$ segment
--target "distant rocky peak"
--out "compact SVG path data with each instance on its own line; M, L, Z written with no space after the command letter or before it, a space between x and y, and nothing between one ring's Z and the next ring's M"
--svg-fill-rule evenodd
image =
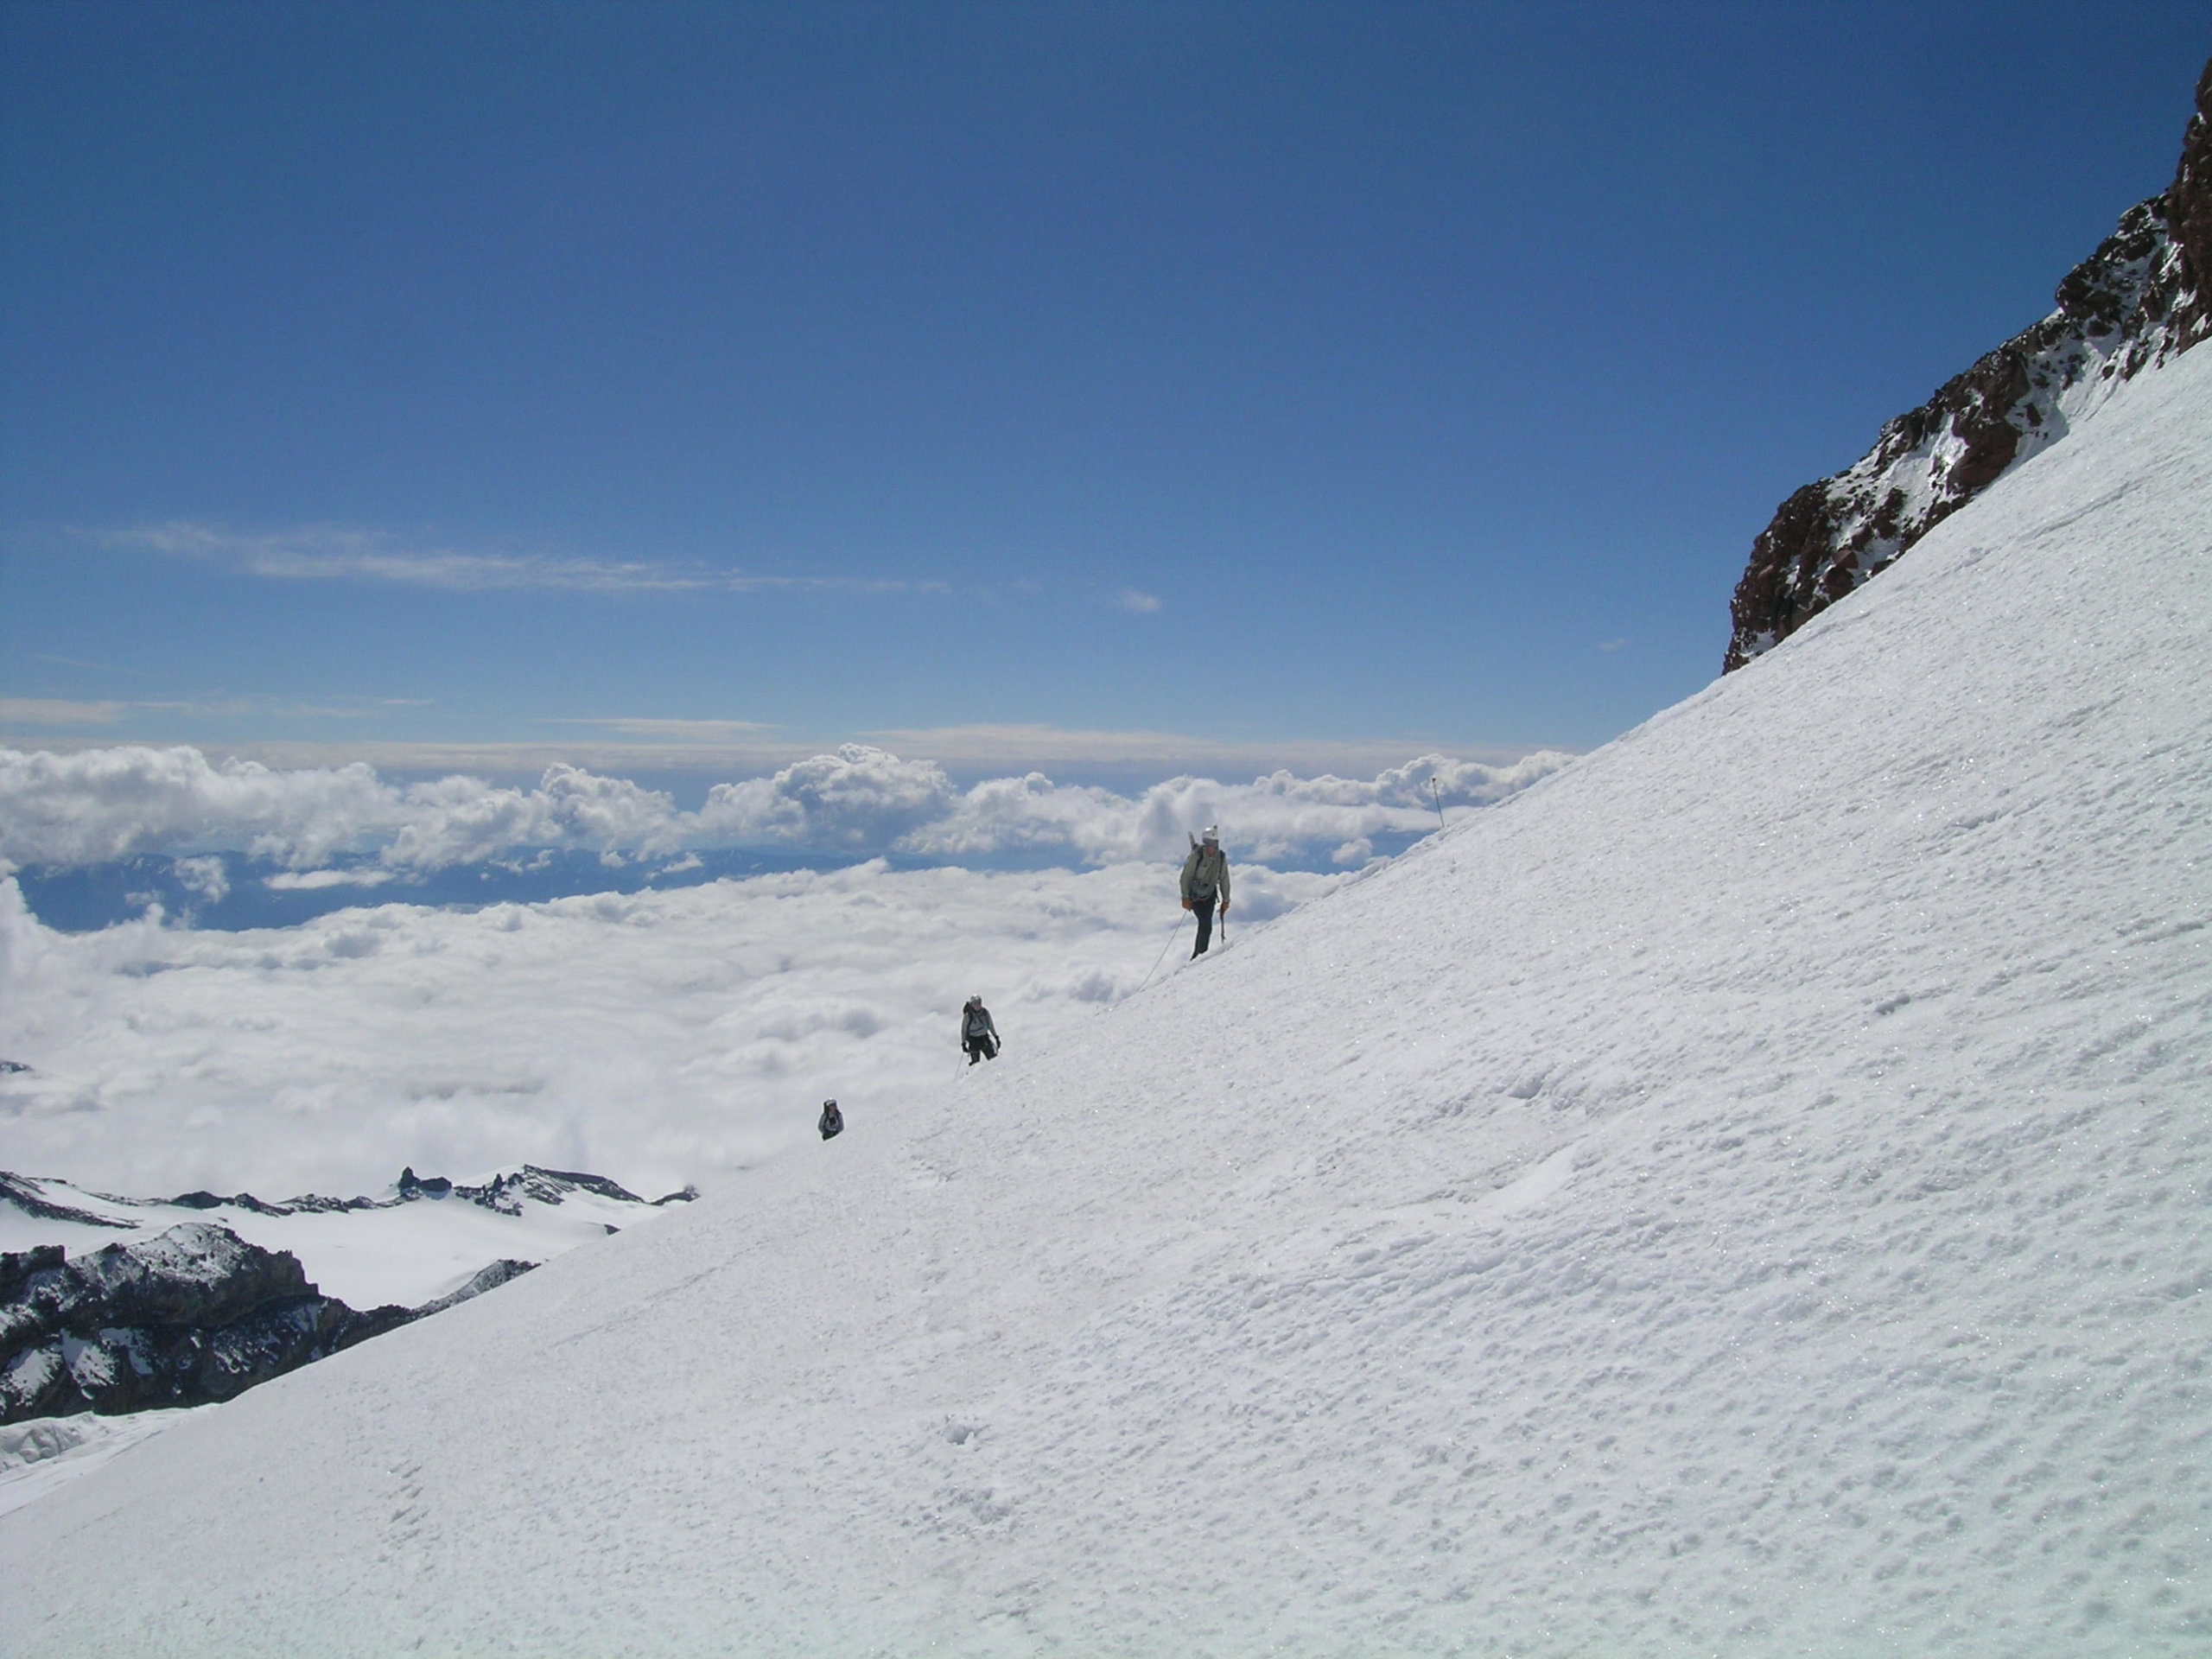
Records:
M511 1216L519 1215L524 1199L556 1206L569 1195L584 1192L625 1205L653 1207L696 1199L698 1189L690 1185L649 1201L606 1178L585 1173L552 1170L526 1164L515 1170L496 1174L479 1184L457 1183L443 1176L419 1176L411 1166L404 1167L387 1197L340 1198L308 1194L271 1204L245 1192L226 1196L202 1190L181 1194L167 1201L173 1205L205 1210L231 1206L268 1216L387 1209L419 1200L454 1198ZM0 1171L0 1198L15 1196L7 1183L22 1180Z
M411 1166L404 1169L394 1188L400 1199L454 1198L509 1215L519 1215L524 1199L558 1206L570 1193L587 1192L626 1205L659 1205L696 1198L696 1188L690 1185L650 1202L606 1178L585 1173L553 1170L526 1164L517 1170L494 1175L480 1185L457 1184L443 1177L418 1178Z
M2212 61L2201 77L2175 180L2167 190L2127 210L2113 235L2057 285L2055 310L1941 387L1925 404L1888 422L1871 452L1848 470L1802 487L1785 500L1758 538L1734 595L1724 673L1742 666L1883 569L2013 466L2055 442L2122 382L2195 346L2212 332Z

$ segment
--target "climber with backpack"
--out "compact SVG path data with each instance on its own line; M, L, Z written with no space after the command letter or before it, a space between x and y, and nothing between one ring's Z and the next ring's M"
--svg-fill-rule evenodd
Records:
M1001 1043L993 1020L979 994L969 997L963 1007L961 1028L961 1046L967 1053L971 1066L979 1061L995 1058Z
M817 1125L822 1139L825 1141L842 1133L844 1127L843 1118L835 1097L824 1101Z
M1220 848L1218 826L1209 825L1204 831L1202 840L1194 839L1182 870L1180 886L1183 909L1193 912L1197 918L1197 936L1192 958L1208 951L1217 904L1224 924L1230 906L1230 879L1226 859Z

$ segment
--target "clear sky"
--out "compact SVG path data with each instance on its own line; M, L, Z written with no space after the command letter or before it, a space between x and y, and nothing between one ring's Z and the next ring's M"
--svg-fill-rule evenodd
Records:
M2052 287L2131 204L2168 183L2212 30L2201 3L2044 4L1680 5L0 5L0 742L347 746L561 745L677 736L798 744L977 726L1161 733L1261 746L1590 747L1699 687L1718 671L1732 582L1778 499L1865 450L1880 423L2049 308ZM965 738L906 735L898 747L958 758Z

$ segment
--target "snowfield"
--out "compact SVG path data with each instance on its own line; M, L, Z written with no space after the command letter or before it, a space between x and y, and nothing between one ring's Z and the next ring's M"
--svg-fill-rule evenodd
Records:
M515 1284L181 1421L0 1521L0 1642L11 1654L2198 1655L2212 1649L2212 349L2146 375L1778 649L1593 756L1185 971L945 1088L850 1111L845 1136L777 1156L664 1221L563 1256Z

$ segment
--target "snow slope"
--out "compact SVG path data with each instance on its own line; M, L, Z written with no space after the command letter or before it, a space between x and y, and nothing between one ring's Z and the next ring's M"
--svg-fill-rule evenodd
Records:
M1770 655L1536 788L1043 1046L764 1166L698 1205L184 1422L0 1522L0 1643L12 1653L267 1654L2201 1654L2211 1644L2212 1035L2212 350L2148 374Z

